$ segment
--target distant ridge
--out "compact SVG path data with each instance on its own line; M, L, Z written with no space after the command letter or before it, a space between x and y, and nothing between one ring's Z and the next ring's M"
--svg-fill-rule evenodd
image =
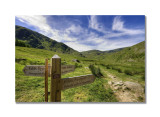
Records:
M122 48L106 51L93 50L82 52L81 51L82 55L83 55L87 58L94 59L100 59L112 61L120 61L129 62L127 61L131 62L130 61L134 62L132 61L139 62L144 62L145 60L145 41L143 41L135 45L128 47Z
M95 56L100 55L104 55L108 53L112 53L117 52L124 49L125 48L117 48L119 49L110 50L106 51L94 50L85 51L81 52L84 56L89 56L87 55Z

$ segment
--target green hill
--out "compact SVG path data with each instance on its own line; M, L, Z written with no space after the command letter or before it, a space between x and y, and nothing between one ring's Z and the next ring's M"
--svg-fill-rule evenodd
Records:
M107 51L93 50L85 51L81 52L81 54L88 58L96 58L97 57L106 55L108 53L112 53L117 52L125 48L119 48L117 49Z
M130 63L144 63L145 61L145 41L142 42L130 47L127 47L119 51L112 53L106 53L108 54L104 55L104 59L106 60L108 59L113 61L116 62L125 63L123 62Z
M83 56L84 55L87 58L91 59L100 60L106 63L117 62L122 63L124 62L131 63L135 62L133 63L142 62L144 63L145 61L145 41L142 42L130 47L122 48L117 49L108 51L91 50L89 51L81 52Z
M62 43L58 42L43 35L37 32L31 30L24 27L18 26L16 26L16 46L30 47L35 48L49 50L56 52L64 53L73 54L79 55L78 51L75 50Z

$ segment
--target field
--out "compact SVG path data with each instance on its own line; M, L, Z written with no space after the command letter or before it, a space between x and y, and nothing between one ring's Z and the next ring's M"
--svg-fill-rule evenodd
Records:
M15 65L16 71L16 96L15 98L16 102L44 102L44 77L25 76L22 71L25 65L44 65L46 57L48 58L50 64L50 60L54 54L58 54L61 58L62 64L71 65L75 65L76 67L75 71L61 76L63 78L72 77L82 75L93 74L97 77L93 83L73 88L69 89L63 90L61 96L62 102L145 102L145 62L143 47L144 43L141 43L136 46L130 48L126 48L118 52L105 54L100 56L91 56L84 57L77 55L72 54L58 53L48 50L23 47L16 46L16 55L15 59L16 63ZM79 61L74 63L73 59L77 59ZM50 91L50 76L49 78L49 93ZM137 48L140 49L138 52ZM141 53L136 53L139 52ZM49 97L50 99L50 94Z
M44 102L44 77L39 77L27 76L26 77L22 71L26 64L27 65L44 65L45 59L46 58L48 58L50 64L50 59L55 53L51 51L39 49L30 48L22 47L16 47L16 102ZM117 101L112 90L107 84L107 80L104 78L99 78L97 77L94 83L70 89L69 89L62 91L62 102L115 102ZM64 78L82 75L91 74L89 67L90 62L87 62L80 57L76 58L77 57L67 54L62 54L58 53L62 60L62 64L65 64L76 65L76 67L75 71L61 76ZM79 63L72 62L72 59L77 59L81 62ZM49 79L49 88L50 86L50 77ZM107 89L105 88L108 87ZM49 90L50 92L50 87Z

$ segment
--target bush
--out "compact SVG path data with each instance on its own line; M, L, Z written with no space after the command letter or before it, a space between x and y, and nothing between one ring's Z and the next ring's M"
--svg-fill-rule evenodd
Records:
M123 69L118 68L117 71L120 73L124 72L121 70Z
M82 65L77 63L75 63L75 68L79 68L83 66Z
M113 67L111 68L114 70L116 70L120 73L122 73L123 72L121 68Z
M141 79L145 81L145 74L140 78L143 78Z
M124 72L125 74L133 76L135 74L133 72L129 70L125 70Z
M16 41L15 45L17 46L26 47L31 47L23 41L21 40L16 39Z
M110 65L106 65L107 70L108 69L111 69L111 66Z
M102 77L103 75L101 72L100 68L98 68L93 65L89 65L89 67L93 75L95 75L97 77Z
M116 70L118 69L114 66L112 66L113 71L114 70Z

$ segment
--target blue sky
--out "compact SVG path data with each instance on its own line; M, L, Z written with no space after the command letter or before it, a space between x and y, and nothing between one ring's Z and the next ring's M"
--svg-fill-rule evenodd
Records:
M46 36L50 37L50 38L59 42L62 42L74 49L81 52L82 51L92 50L94 49L104 51L119 48L131 46L145 40L145 16L143 15L137 15L139 16L133 15L125 16L107 15L54 15L37 15L33 16L25 15L27 16L18 15L20 16L16 16L16 25L19 25L30 29L38 32Z

